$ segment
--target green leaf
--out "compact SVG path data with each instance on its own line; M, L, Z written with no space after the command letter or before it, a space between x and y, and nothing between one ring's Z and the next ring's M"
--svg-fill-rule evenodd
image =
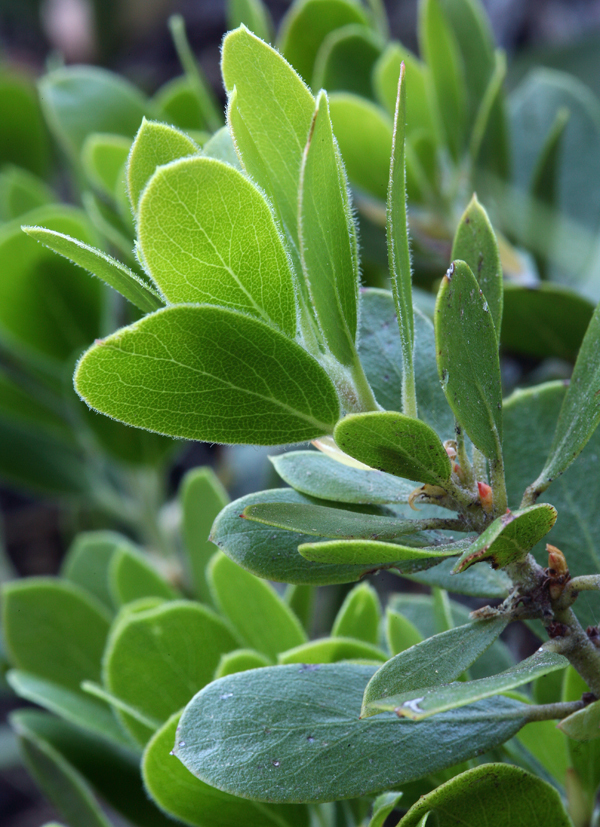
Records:
M351 637L375 645L379 643L379 628L381 616L381 608L377 592L368 583L363 583L354 587L347 595L334 620L331 633L335 637Z
M443 487L450 480L451 474L450 460L439 438L429 426L419 420L393 411L347 415L335 428L334 437L339 447L346 453L373 468L422 483Z
M504 310L501 337L503 347L510 351L538 357L552 356L574 362L595 308L591 302L573 291L555 284L544 282L527 288L512 283L504 286Z
M2 128L0 143L0 166L7 164L14 164L36 175L43 176L47 174L50 160L50 143L40 107L40 102L30 75L3 68L0 74L0 121Z
M325 89L329 91L348 91L366 98L373 97L371 77L373 66L382 51L383 42L381 36L370 28L360 24L348 24L329 33L322 42L315 60L312 86L316 89Z
M597 701L563 719L557 726L563 732L569 737L577 741L587 741L600 738L600 701Z
M54 194L42 180L28 171L12 165L4 165L0 174L0 221L9 221L22 215L36 208L51 203L54 199Z
M265 4L260 0L228 0L227 5L227 25L228 29L233 29L243 24L254 34L259 38L266 42L271 42L273 34L273 22L269 11Z
M237 648L237 642L224 622L212 611L196 603L181 601L172 601L146 610L124 613L112 628L103 663L104 681L107 689L121 700L137 709L148 718L162 722L179 709L201 688L210 681L223 653ZM119 718L136 740L143 745L147 742L150 733L148 729L130 716L117 711Z
M81 587L101 601L105 608L112 612L115 608L109 586L109 568L112 557L118 548L128 543L127 537L112 531L91 531L78 534L69 549L63 561L60 573L63 578Z
M449 556L456 556L465 547L462 543L455 545L451 544L418 548L387 542L381 542L370 540L333 540L328 542L311 542L302 544L297 548L301 555L310 561L320 563L364 565L372 568L392 566L402 571L406 562L417 564L417 569L436 565L437 561ZM408 571L414 568L408 565Z
M98 792L104 802L122 814L128 821L141 827L166 827L173 824L150 801L143 787L139 769L139 755L117 748L98 738L50 715L36 711L27 710L12 714L11 720L16 729L30 734L35 740L39 740L48 745ZM90 827L88 821L81 827Z
M549 775L548 780L554 779L563 786L565 785L569 763L567 740L559 730L554 720L531 722L521 729L515 739L525 748L534 759L532 769L546 771ZM536 680L536 683L549 683L556 678L562 683L564 673L558 671ZM534 763L538 762L537 768Z
M596 805L596 799L600 781L600 740L596 739L584 742L575 740L569 737L562 739L566 744L571 772L568 773L569 782L571 783L584 817L591 819ZM569 667L566 672L563 687L563 701L570 701L580 700L582 694L589 689L585 682L573 667Z
M400 653L422 641L422 636L413 624L401 614L389 608L386 609L386 641L392 656Z
M307 87L282 56L243 27L225 36L222 51L222 75L229 96L228 123L235 144L245 169L251 177L265 192L275 210L295 253L295 264L299 265L297 218L299 177L302 155L308 135L315 106L314 98Z
M134 254L134 248L135 244L132 233L115 210L98 197L91 190L87 190L82 193L82 201L86 212L91 222L108 242L115 247L120 257L132 267L139 268L140 266ZM136 269L137 275L146 282L147 286L155 287L141 269Z
M256 503L282 502L293 503L309 503L309 499L290 489L278 489L251 494L228 505L215 520L210 539L237 564L259 577L287 583L323 585L328 584L354 582L369 571L370 566L317 564L308 562L298 552L299 544L311 540L309 536L261 525L239 519L245 508Z
M93 734L130 750L133 745L116 720L110 707L101 701L21 670L13 669L7 673L7 680L10 686L19 697L39 705L63 719Z
M362 305L359 354L367 376L379 404L387 411L401 410L402 362L402 350L392 293L377 289L365 289L362 295ZM434 429L442 439L454 438L454 418L440 385L437 368L434 330L431 321L415 309L414 317L415 337L413 356L417 396L419 405L419 418Z
M461 260L467 263L475 277L486 299L496 332L499 336L502 321L503 299L503 278L499 250L494 232L486 212L474 194L459 223L454 239L451 256L452 260Z
M180 716L177 712L158 731L147 745L142 761L142 770L145 787L154 801L167 815L184 823L201 827L231 827L234 823L247 827L308 827L308 812L305 806L274 805L245 800L222 792L196 778L178 761L170 754L177 737L177 726Z
M424 0L420 3L419 24L419 32L420 50L430 70L433 95L436 106L441 132L454 160L458 160L463 148L466 125L466 90L463 64L456 38L451 28L440 0Z
M144 261L152 277L168 300L173 303L211 303L240 311L276 325L292 339L296 331L296 314L294 290L286 252L270 209L263 196L246 176L226 164L211 158L199 157L179 160L157 170L147 187L139 205L138 234Z
M361 5L353 0L301 0L293 4L282 22L279 37L279 48L283 55L294 67L299 74L309 85L313 85L313 72L318 50L327 35L343 26L353 23L367 25L368 19Z
M561 655L540 649L535 654L508 670L492 677L466 682L456 682L441 686L426 687L395 693L391 696L370 702L367 708L370 712L385 711L395 711L398 716L407 717L413 720L419 720L505 692L527 683L536 678L557 670L565 669L569 661Z
M401 800L403 793L398 793L392 792L390 793L385 793L377 797L373 803L373 813L370 821L368 827L383 827L386 820L392 813Z
M376 95L381 105L393 116L395 112L401 62L405 62L406 86L406 130L409 135L417 130L434 131L427 91L427 67L407 49L397 42L391 41L388 45L374 67L372 80Z
M42 77L39 83L40 99L46 119L55 137L74 160L78 160L83 143L90 133L108 133L133 138L143 117L149 115L149 103L142 93L121 76L98 67L90 66L67 66L52 71Z
M515 512L508 512L495 520L463 554L454 567L454 572L458 573L483 560L490 560L493 568L503 568L509 565L523 561L531 549L550 531L557 519L557 510L549 504L540 504Z
M97 336L100 325L103 287L100 282L82 275L78 267L57 257L54 253L37 244L21 231L21 218L0 227L0 256L4 262L0 282L0 333L4 345L17 350L20 358L27 356L52 369ZM40 207L22 218L30 224L43 224L50 229L77 237L86 243L97 242L94 230L82 212L72 207L60 205Z
M127 165L127 189L132 209L137 211L142 193L157 167L177 159L199 154L200 148L187 135L172 126L154 121L149 121L144 118L131 147Z
M270 665L271 661L266 656L259 652L251 649L237 649L222 656L215 673L215 679L247 670L264 667Z
M544 467L532 487L533 491L538 494L544 491L556 477L560 476L579 455L590 439L600 421L600 365L597 358L598 349L600 342L600 305L598 305L592 317L578 355L570 382L560 412L549 454Z
M13 713L11 717L12 726L16 732L23 760L29 771L52 803L61 813L71 827L110 827L110 823L103 814L89 786L79 772L47 741L28 725L36 719L31 717L37 713L28 712Z
M561 549L566 557L571 576L575 577L599 570L600 527L597 518L600 501L600 487L596 475L597 458L600 454L600 432L596 431L582 452L577 463L556 480L545 497L555 506L560 517L547 540ZM516 392L507 400L504 449L509 497L511 502L518 502L536 470L544 465L566 389L562 382L552 382L538 387ZM584 627L597 624L598 606L597 593L582 593L575 604L574 610ZM541 543L533 552L539 562L547 566L547 555Z
M318 451L296 451L270 457L273 466L283 480L298 491L313 497L347 503L365 504L406 503L414 486L388 474L378 471L364 470L347 466Z
M210 131L214 131L220 128L223 123L221 107L203 71L192 50L188 40L183 15L175 14L168 19L169 28L178 57L186 76L190 90L196 98L204 122Z
M228 126L224 126L214 134L203 146L203 154L209 157L215 158L230 165L243 172L243 170L232 139L230 131Z
M131 147L131 140L125 136L102 133L92 133L86 137L81 150L81 160L84 171L92 185L109 197L114 200L117 187L121 182L123 168Z
M337 92L330 95L330 110L334 133L338 143L350 182L354 186L385 202L389 177L392 140L392 120L382 109L373 103L351 93ZM361 123L361 129L356 129L356 123Z
M243 518L270 526L307 535L337 539L394 540L399 536L415 534L423 527L416 521L387 516L381 516L319 505L296 503L259 503L247 507L242 514ZM429 538L425 535L421 538L415 538L427 542Z
M442 281L436 304L435 319L436 348L439 374L448 403L475 446L490 460L500 463L502 456L502 396L497 338L489 307L469 266L459 260L453 264Z
M184 544L195 594L203 603L210 604L212 600L206 572L207 565L215 552L215 547L209 540L210 530L219 513L230 502L226 491L212 469L207 466L190 470L185 476L180 486L180 499L182 511L182 529Z
M206 129L206 123L198 99L188 78L184 75L172 79L160 87L152 100L153 107L156 111L156 117L187 132L195 131L195 140L199 141L201 133L198 131Z
M18 668L78 692L81 681L87 679L98 680L100 676L100 664L109 628L109 614L99 602L76 585L56 579L40 577L6 583L3 588L2 618L4 639L11 662Z
M600 137L600 104L589 88L574 77L558 71L544 68L535 68L509 98L514 167L514 180L521 182L522 189L527 190L534 174L539 157L559 110L567 109L570 114L562 141L560 168L557 177L557 205L562 215L552 246L555 259L548 267L547 278L579 288L585 284L585 292L597 301L598 293L596 277L591 275L597 235L600 225L600 195L593 183L600 171L600 158L598 152ZM521 208L507 210L511 231L518 240L526 244L530 241L529 199L525 199Z
M477 827L484 823L489 827L504 827L509 817L511 827L528 827L535 823L551 827L570 827L571 822L564 809L559 793L544 781L517 767L505 764L486 764L462 773L421 798L400 821L398 827L421 827L423 814L432 813L439 827L450 827L459 823L468 827Z
M241 641L247 646L265 654L273 661L280 652L305 643L306 636L298 619L270 585L257 578L245 571L223 554L217 553L211 562L208 575L215 602L232 625Z
M460 577L454 576L453 572L456 562L452 559L448 559L433 568L418 572L402 572L402 576L421 584L444 589L454 593L472 596L505 599L512 587L512 582L506 573L500 570L496 571L489 565L482 565L462 571Z
M310 297L326 343L333 354L342 364L352 365L356 359L355 343L358 321L358 256L356 230L350 208L345 171L332 130L327 95L322 91L319 95L300 170L299 209L299 229L302 266Z
M331 432L338 416L338 401L333 385L320 365L298 345L264 323L231 310L208 306L178 306L161 310L130 327L122 329L89 349L79 362L75 376L75 388L90 407L133 425L166 434L212 442L275 444L308 440Z
M393 713L364 720L358 718L363 691L374 670L369 666L334 664L306 670L295 664L241 673L215 681L194 698L182 715L175 753L188 769L207 783L237 795L269 801L327 801L367 794L405 783L461 761L508 739L526 722L528 706L504 697L487 701L422 722L399 721ZM340 773L338 768L352 764L353 773Z
M389 660L373 676L366 687L362 704L361 717L367 717L377 714L381 711L376 704L389 696L421 690L425 693L424 687L436 687L457 679L499 636L506 627L508 622L504 617L473 622L435 635L401 652Z
M405 69L403 65L400 71L394 119L394 126L386 210L387 222L387 241L390 276L394 298L402 352L402 412L409 416L417 417L417 404L413 360L413 350L415 337L412 294L412 278L406 206L405 126L406 122L406 84Z
M149 313L161 307L164 303L156 291L152 290L137 274L124 264L111 256L71 236L42 227L24 225L22 228L25 233L48 248L55 251L68 260L100 278L144 312Z
M329 637L308 642L278 655L278 662L285 665L295 663L308 667L316 665L350 660L355 661L373 661L380 662L385 661L386 657L385 653L377 647L360 640L349 637Z
M128 544L117 547L112 556L108 568L109 588L114 605L118 607L143 597L152 596L168 599L173 599L178 596L178 592L160 576L157 570L149 563L144 555Z

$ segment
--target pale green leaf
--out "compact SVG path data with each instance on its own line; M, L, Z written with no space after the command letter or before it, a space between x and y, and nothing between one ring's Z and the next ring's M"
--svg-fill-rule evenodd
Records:
M400 721L392 712L364 720L358 718L364 687L375 671L371 666L333 664L304 669L295 664L245 672L223 678L202 690L187 707L181 719L175 754L198 777L222 790L254 799L276 801L326 801L356 797L403 784L473 756L509 739L527 720L528 706L508 698L489 700L421 722ZM352 773L340 773L339 767L352 765Z
M297 548L301 555L310 561L319 563L363 565L373 568L391 566L399 569L402 574L406 562L417 564L413 567L409 564L408 571L419 570L433 566L439 561L449 556L456 556L464 549L463 543L434 546L419 548L388 542L380 542L372 540L333 540L328 542L315 542L303 543Z
M406 129L408 134L420 129L430 132L434 131L426 85L427 67L407 49L397 42L392 41L387 46L373 69L373 87L380 103L392 116L395 112L401 61L405 63L406 85Z
M385 111L372 102L354 94L343 92L335 92L330 97L330 110L334 133L337 140L351 185L385 202L389 177L392 140L392 121ZM358 122L361 126L360 130L356 128Z
M390 652L392 656L396 655L408 649L422 641L422 636L416 627L406 618L401 614L388 607L386 610L385 625L386 641Z
M245 800L222 792L194 777L178 760L174 760L171 751L177 738L177 726L180 716L177 712L158 731L147 745L142 761L142 772L145 786L152 799L168 816L195 827L231 827L234 823L248 827L308 827L309 822L307 808L302 805L296 806L268 804Z
M182 529L184 545L195 595L204 603L210 604L212 600L208 583L206 570L209 562L215 552L215 547L209 540L210 530L218 514L230 502L226 491L212 469L207 466L193 469L185 475L180 488L180 499L182 511Z
M600 738L600 700L589 705L565 718L558 724L558 728L569 737L577 741L587 741Z
M490 460L500 463L502 440L502 396L497 337L489 307L472 272L466 263L459 261L453 264L442 281L436 304L435 317L436 348L439 374L446 397L459 422L476 447Z
M211 540L237 564L253 574L266 579L295 584L312 584L319 585L354 582L369 571L369 566L317 564L305 560L298 552L298 547L301 543L312 540L309 536L239 519L245 508L256 503L307 503L311 500L291 489L278 489L251 494L232 503L224 509L215 521L211 534Z
M198 154L200 150L196 143L184 133L167 124L149 121L144 118L133 143L128 157L126 173L127 181L127 190L132 209L137 212L142 192L158 166L162 165L177 159Z
M420 572L403 572L402 576L419 583L433 587L438 587L458 594L469 595L475 597L483 597L505 599L512 587L512 582L506 573L500 570L495 570L489 565L482 565L462 571L460 577L454 576L453 571L456 561L449 558L433 568Z
M490 620L483 620L456 627L428 638L399 653L378 670L369 682L364 694L361 715L366 718L381 711L375 706L381 699L404 692L414 692L425 687L435 687L457 679L466 669L490 647L507 626L508 620L501 617Z
M270 585L245 571L223 554L216 553L209 567L208 576L214 600L223 614L228 619L239 638L245 645L267 655L271 660L275 659L278 653L305 643L306 636L298 619Z
M162 722L179 709L203 686L211 680L223 653L237 648L238 644L225 623L212 611L196 603L184 601L171 601L153 608L123 614L112 628L103 661L104 684L111 693L140 711L145 717ZM143 746L152 732L129 715L119 712L118 716L135 739Z
M144 312L149 313L161 307L164 303L157 292L151 289L137 274L124 264L111 256L71 236L38 226L23 226L22 228L28 235L75 264L100 278Z
M454 569L455 573L462 572L475 563L489 559L494 568L502 568L513 563L522 562L533 547L550 531L557 519L557 510L549 504L538 504L522 510L513 512L509 511L494 521L461 556Z
M81 160L84 171L92 185L114 201L117 186L122 183L121 179L124 165L131 147L131 140L125 136L94 132L87 136L82 146L81 153Z
M208 133L203 131L208 128L197 97L194 92L193 86L184 74L168 81L159 88L152 99L152 103L156 112L156 117L185 131L189 134L194 133L193 137L196 142L202 143L202 138L208 139Z
M320 365L298 345L264 323L231 310L208 306L176 306L160 311L94 345L80 360L75 375L75 388L89 406L129 424L170 435L215 442L269 444L305 441L331 432L338 416L339 407L335 389Z
M386 660L386 655L381 649L364 641L348 637L336 637L332 636L308 642L278 655L278 664L290 664L295 663L302 664L301 671L305 667L309 672L311 666L328 663L333 663L350 660L357 661L372 661L381 662Z
M442 134L453 158L458 161L463 148L466 124L466 94L464 68L455 35L450 26L440 0L424 0L420 4L419 29L420 50L430 70L433 93Z
M451 465L447 454L439 438L429 426L419 420L393 411L349 415L339 422L334 431L335 442L346 453L373 468L419 482L443 487L451 478Z
M317 98L317 103L300 170L299 209L299 229L302 266L310 297L326 343L333 354L342 364L352 365L356 358L355 345L358 321L358 256L356 230L351 212L345 171L333 133L327 97L322 91Z
M421 827L430 812L440 827L453 827L458 824L468 827L479 827L484 824L488 827L505 827L509 822L512 827L571 827L571 822L564 808L559 793L549 784L520 768L505 764L484 764L457 776L421 798L400 821L398 827Z
M157 170L147 187L140 202L138 227L139 241L146 267L168 300L173 303L209 303L234 309L275 324L292 339L296 331L296 313L293 283L286 252L270 209L263 196L247 177L228 165L211 158L199 157L179 160Z
M363 25L353 23L338 28L329 33L322 42L315 60L313 76L313 86L314 90L323 88L330 92L337 91L348 91L366 98L373 97L371 77L373 65L381 53L383 42L380 34Z
M327 35L335 30L352 23L367 25L368 20L362 5L354 0L300 0L293 4L282 22L278 40L278 46L285 57L308 84L313 86L313 73L316 57L320 46Z
M227 5L227 23L228 29L233 29L243 24L258 37L267 42L271 41L273 33L273 23L270 13L263 0L228 0Z
M407 717L413 720L419 720L487 698L506 692L553 671L565 669L569 661L561 655L540 649L535 654L508 670L492 677L472 681L449 683L443 686L428 686L401 692L370 702L366 708L372 713L380 711L395 711L398 716Z
M414 486L410 483L379 471L365 470L344 465L319 451L296 451L270 457L272 463L280 477L295 489L310 496L345 503L366 504L405 503Z
M373 813L368 825L368 827L383 827L386 820L391 814L399 803L404 793L389 792L378 796L373 803Z
M215 672L215 679L240 672L271 665L271 661L263 653L250 649L237 649L223 655Z
M137 550L128 543L117 548L111 557L108 568L109 589L115 606L119 607L125 604L147 596L173 599L178 596L178 592L169 584L165 580L143 554Z
M460 220L454 239L451 256L452 260L461 260L467 263L475 277L485 297L498 337L501 329L503 302L503 275L497 241L486 211L479 202L475 193Z
M110 592L108 574L111 558L118 548L128 543L127 537L112 531L91 531L79 533L69 548L62 564L60 572L61 576L86 590L100 600L106 608L112 612L114 608L113 598Z
M10 661L18 668L78 692L81 681L87 679L98 680L100 676L100 665L109 628L109 613L98 600L74 584L53 578L38 577L6 583L3 588L2 620L4 640Z
M224 126L212 135L210 139L203 145L203 154L229 164L242 172L243 170L228 126Z
M335 637L349 637L361 640L374 645L379 643L379 628L381 617L381 607L377 592L367 583L363 583L354 587L347 595L334 620L331 633Z

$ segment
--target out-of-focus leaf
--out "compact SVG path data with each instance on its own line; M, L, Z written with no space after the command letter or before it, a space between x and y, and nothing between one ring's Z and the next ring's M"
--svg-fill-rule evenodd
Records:
M267 43L272 40L274 25L269 11L262 0L228 0L227 5L227 24L229 29L233 29L243 24L258 37Z
M378 662L385 661L386 655L382 650L361 640L345 637L336 637L332 636L308 642L278 655L278 663L283 664L302 663L301 669L316 665L350 660L355 661L373 661Z
M270 665L270 660L263 653L250 649L236 649L231 652L223 654L215 673L215 679L251 669L259 668Z
M111 559L118 548L128 543L127 538L115 532L107 531L91 531L78 534L69 549L63 561L61 568L61 576L88 591L100 600L106 608L112 612L114 608L113 598L110 592L108 572Z
M322 88L330 92L337 91L347 91L370 99L373 95L371 76L373 67L381 52L383 43L380 35L367 26L356 24L349 24L333 30L324 39L317 54L314 66L313 84L314 90Z
M407 94L406 113L406 129L408 134L421 129L433 133L434 129L426 86L427 67L407 49L397 42L392 41L387 46L373 69L373 85L380 104L393 116L395 109L401 61L405 63Z
M0 75L0 166L7 164L14 164L27 170L35 175L44 176L48 169L50 158L50 147L47 133L34 85L28 77L13 71L4 71Z
M81 152L82 165L85 173L92 184L110 198L114 200L117 187L123 176L123 168L128 156L131 145L131 140L125 136L100 133L91 133L84 141Z
M108 567L109 588L114 605L118 607L144 597L153 596L172 600L178 596L178 592L160 576L158 572L148 561L144 555L128 543L117 548L112 555Z
M36 208L51 203L54 199L54 195L44 181L28 171L12 165L4 165L0 174L0 221L9 221L22 215Z
M353 588L346 597L334 621L331 634L338 637L352 637L374 645L379 643L379 627L381 616L381 608L377 592L366 582Z

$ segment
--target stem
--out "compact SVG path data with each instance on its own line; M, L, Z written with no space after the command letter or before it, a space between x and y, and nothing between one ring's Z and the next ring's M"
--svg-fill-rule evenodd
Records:
M455 430L457 446L457 458L461 471L461 478L466 488L473 488L475 483L475 479L472 466L468 456L463 429L459 423L455 420Z
M571 664L586 682L593 693L600 699L600 650L596 648L587 635L571 608L554 612L554 619L567 627L567 633L554 639L552 649L567 657Z
M355 389L360 412L375 411L383 410L376 400L357 353L351 371L352 381Z
M412 359L403 359L402 389L402 402L403 414L417 419L417 404L415 380L414 365Z
M531 705L528 709L527 717L529 722L562 719L578 711L584 707L584 702L580 700L571 702L559 702L550 704L536 705Z
M508 503L504 469L502 455L500 450L499 455L499 459L490 460L491 484L493 495L493 511L495 517L505 513L508 507Z

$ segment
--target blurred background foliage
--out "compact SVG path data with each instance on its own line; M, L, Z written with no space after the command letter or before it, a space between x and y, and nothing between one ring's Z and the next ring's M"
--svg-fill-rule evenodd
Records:
M55 573L67 547L79 530L118 528L159 555L169 553L177 525L177 510L170 501L186 469L211 464L233 498L276 482L265 449L187 444L129 428L88 411L71 390L72 369L84 346L136 317L136 312L96 281L22 234L20 224L41 224L101 247L144 275L132 251L134 234L120 173L142 116L168 121L191 133L199 144L221 140L223 95L218 54L223 33L239 20L239 3L195 0L0 0L0 449L2 526L0 577ZM505 390L554 378L567 378L595 303L600 297L600 0L484 0L497 46L507 52L507 66L489 43L489 75L471 83L465 107L465 131L434 158L426 111L409 110L409 198L417 303L426 314L432 311L433 294L449 260L454 228L474 185L499 230L507 286L503 329ZM412 61L419 50L417 0L386 1L389 26L366 34L360 21L347 20L344 37L321 38L312 52L294 54L293 26L303 27L301 17L286 21L277 41L306 80L335 94L331 112L354 191L360 225L364 279L369 285L386 286L387 270L382 204L387 180L395 63L399 55ZM31 781L11 768L0 779L0 812L7 812L6 826L37 824L53 813L34 809ZM507 92L478 145L475 159L465 137L476 125L480 102L495 73ZM265 2L271 17L254 20L260 36L273 37L289 9L288 1ZM14 764L14 744L0 728L0 768ZM370 125L368 153L355 139L354 118ZM177 24L167 24L171 14L183 16L188 42ZM4 712L14 702L2 694ZM93 68L64 70L80 63Z

